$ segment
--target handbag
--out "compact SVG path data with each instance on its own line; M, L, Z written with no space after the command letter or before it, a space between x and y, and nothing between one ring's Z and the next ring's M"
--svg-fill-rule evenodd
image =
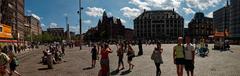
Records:
M13 61L14 65L19 66L19 60L15 57L14 56Z

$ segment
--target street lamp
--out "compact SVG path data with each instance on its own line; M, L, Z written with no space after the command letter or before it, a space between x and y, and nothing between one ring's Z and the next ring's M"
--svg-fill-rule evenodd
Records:
M80 47L80 51L82 48L82 44L81 46L82 38L81 33L82 29L82 25L81 12L83 9L83 7L81 5L81 0L79 0L79 12L78 10L79 18L79 28L80 32L79 30L80 38L79 37L80 41L80 46L79 44Z

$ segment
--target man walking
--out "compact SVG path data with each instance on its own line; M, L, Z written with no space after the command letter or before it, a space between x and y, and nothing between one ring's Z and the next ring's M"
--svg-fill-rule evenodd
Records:
M194 70L193 72L194 68L194 63L195 53L194 48L190 43L190 37L188 36L186 36L186 43L184 52L185 54L185 69L187 73L187 76L189 76L189 72L191 72L191 76L195 75L194 74Z
M138 45L139 50L138 55L139 56L143 55L143 51L142 44L141 40L139 40Z

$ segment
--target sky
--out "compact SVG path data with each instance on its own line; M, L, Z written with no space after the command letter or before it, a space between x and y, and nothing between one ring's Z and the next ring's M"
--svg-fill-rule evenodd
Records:
M126 28L132 28L133 30L133 19L140 15L143 11L145 9L149 11L152 10L171 10L173 9L183 17L184 17L184 27L187 27L187 25L191 20L196 12L202 12L204 13L206 17L212 17L213 11L215 11L220 8L224 7L225 3L226 5L226 0L82 0L82 7L84 8L82 11L82 32L86 32L88 28L95 27L97 24L99 19L101 19L102 14L105 10L107 12L108 16L113 16L117 18L120 18L123 24ZM46 30L46 28L53 28L57 27L66 28L66 17L68 17L68 22L70 25L70 30L79 33L79 15L77 12L79 9L79 0L25 0L25 15L31 15L40 20L43 30Z

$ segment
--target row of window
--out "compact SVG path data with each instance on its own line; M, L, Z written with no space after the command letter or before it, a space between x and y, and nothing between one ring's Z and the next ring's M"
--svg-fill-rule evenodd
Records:
M163 28L167 27L168 29L168 27L173 28L182 27L184 25L174 24L176 25L170 24L166 24L168 25L162 24L154 24L152 25L137 25L134 27L139 28Z
M181 20L151 20L153 21L147 20L138 20L140 21L136 21L133 23L137 25L140 24L144 24L157 23L183 23L183 21Z
M153 37L166 36L175 37L173 36L178 36L178 34L176 33L169 33L164 35L162 34L155 34L147 33L143 33L141 34L137 34L138 37Z

